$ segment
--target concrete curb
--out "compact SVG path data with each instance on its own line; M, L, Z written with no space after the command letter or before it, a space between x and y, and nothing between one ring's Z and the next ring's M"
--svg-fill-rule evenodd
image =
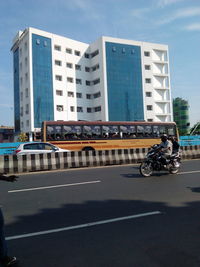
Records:
M14 155L0 156L0 173L6 173L10 174L17 173L32 172L46 170L50 170L63 169L85 167L105 166L109 165L132 164L138 163L143 160L149 149L147 148L138 148L136 149L126 149L114 150L92 151L79 151L54 153L40 154L35 154L19 156ZM181 147L182 153L182 159L193 159L200 158L200 146L190 146L188 147Z

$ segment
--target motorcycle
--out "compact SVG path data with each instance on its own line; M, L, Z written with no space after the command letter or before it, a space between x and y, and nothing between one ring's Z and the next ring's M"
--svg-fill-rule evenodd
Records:
M149 151L148 152L143 162L141 163L140 168L140 174L145 177L148 177L152 175L153 171L159 171L166 170L170 172L168 173L174 174L178 173L179 169L180 169L181 161L180 153L178 152L172 154L169 159L166 159L166 165L163 164L162 159L162 152L160 152L159 145L153 145Z

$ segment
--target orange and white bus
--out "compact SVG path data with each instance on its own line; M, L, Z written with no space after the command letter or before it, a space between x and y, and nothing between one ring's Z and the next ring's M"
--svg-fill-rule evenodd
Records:
M61 148L75 151L104 150L118 149L141 148L149 147L152 145L160 142L160 137L163 133L169 136L174 136L178 138L178 134L176 124L173 122L134 122L124 122L110 121L106 122L100 121L44 121L42 125L42 138L44 142L49 142Z

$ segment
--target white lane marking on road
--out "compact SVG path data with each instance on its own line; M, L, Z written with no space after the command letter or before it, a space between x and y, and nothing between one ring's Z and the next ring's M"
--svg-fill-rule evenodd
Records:
M97 181L80 182L81 183L64 184L60 185L48 186L43 187L31 188L23 189L15 190L11 190L7 192L9 193L16 193L21 192L32 191L39 190L50 189L63 187L76 186L81 185L92 184L102 182L99 180L95 180Z
M154 212L150 212L133 215L122 217L115 218L111 219L93 222L72 226L61 228L53 229L45 231L42 231L31 233L19 235L7 237L6 240L12 240L26 238L43 235L55 233L65 231L73 230L77 229L90 227L98 225L106 224L126 220L134 219L142 217L156 215L161 214L161 212L159 211L152 211Z
M200 173L200 170L196 170L198 171L191 171L176 173L180 175L183 174L189 174L196 173Z

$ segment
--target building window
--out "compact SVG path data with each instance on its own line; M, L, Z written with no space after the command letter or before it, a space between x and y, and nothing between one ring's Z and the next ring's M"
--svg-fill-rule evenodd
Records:
M23 92L21 92L20 95L20 100L23 101Z
M68 91L68 97L74 97L74 92L70 91Z
M96 66L91 67L91 70L94 71L98 69L99 69L99 64L94 65Z
M36 44L39 45L40 45L40 40L38 39L36 39Z
M83 107L79 107L78 105L77 110L77 112L81 112L82 114L83 110Z
M86 80L86 85L89 86L90 86L90 81Z
M151 68L151 66L149 65L145 65L145 70L150 70Z
M75 49L74 53L76 56L80 56L81 55L80 51L76 50Z
M25 65L27 68L28 62L28 58L26 56L25 61Z
M90 57L91 56L87 53L84 54L85 58L89 59Z
M21 107L20 110L20 116L23 116L23 107Z
M93 95L95 99L96 98L97 98L101 96L101 92L98 92Z
M43 45L45 46L43 47L47 47L47 41L44 41Z
M63 105L57 105L56 107L57 111L61 112L62 111L64 110Z
M93 81L94 86L95 85L97 84L100 83L100 78L96 79Z
M29 89L27 87L25 90L25 96L28 97L29 97Z
M150 78L146 78L145 81L145 83L151 83L151 79Z
M100 112L101 110L101 106L97 106L99 107L95 107L94 110L96 112Z
M82 84L82 80L77 78L76 80L76 84Z
M26 73L25 76L25 80L27 83L28 79L28 73Z
M92 58L99 54L99 50L97 50L92 53L91 54L91 58Z
M92 99L92 95L90 94L86 94L86 99Z
M70 111L73 112L75 111L75 107L74 106L70 106Z
M55 78L57 81L62 81L62 76L60 75L56 75Z
M147 105L147 110L150 110L148 111L153 110L153 106L151 105Z
M54 50L59 51L61 51L61 46L57 45L54 45Z
M112 51L115 52L116 52L116 47L112 47Z
M63 91L61 90L56 90L56 95L61 96L63 95Z
M73 69L71 68L73 68L73 64L71 63L66 63L66 67L69 68Z
M88 107L87 109L87 113L92 113L92 108Z
M153 122L153 119L149 119L146 121L150 122Z
M82 98L82 93L76 93L76 97L78 98Z
M72 83L73 83L73 78L71 77L67 77L67 82Z
M90 68L89 67L85 67L85 72L90 72Z
M144 51L144 56L149 57L150 57L150 52L148 51Z
M152 97L152 92L146 92L146 97Z
M28 114L29 114L29 104L26 104L26 109L25 113Z
M25 51L27 51L27 42L25 42L24 47Z
M59 60L55 60L55 65L60 66L62 66L62 62Z
M125 48L122 48L122 53L125 53L126 52Z
M75 68L76 70L80 70L81 72L81 65L77 65L76 63Z
M66 53L71 54L72 54L72 49L68 48L66 48Z
M26 127L29 127L29 120L26 120Z

